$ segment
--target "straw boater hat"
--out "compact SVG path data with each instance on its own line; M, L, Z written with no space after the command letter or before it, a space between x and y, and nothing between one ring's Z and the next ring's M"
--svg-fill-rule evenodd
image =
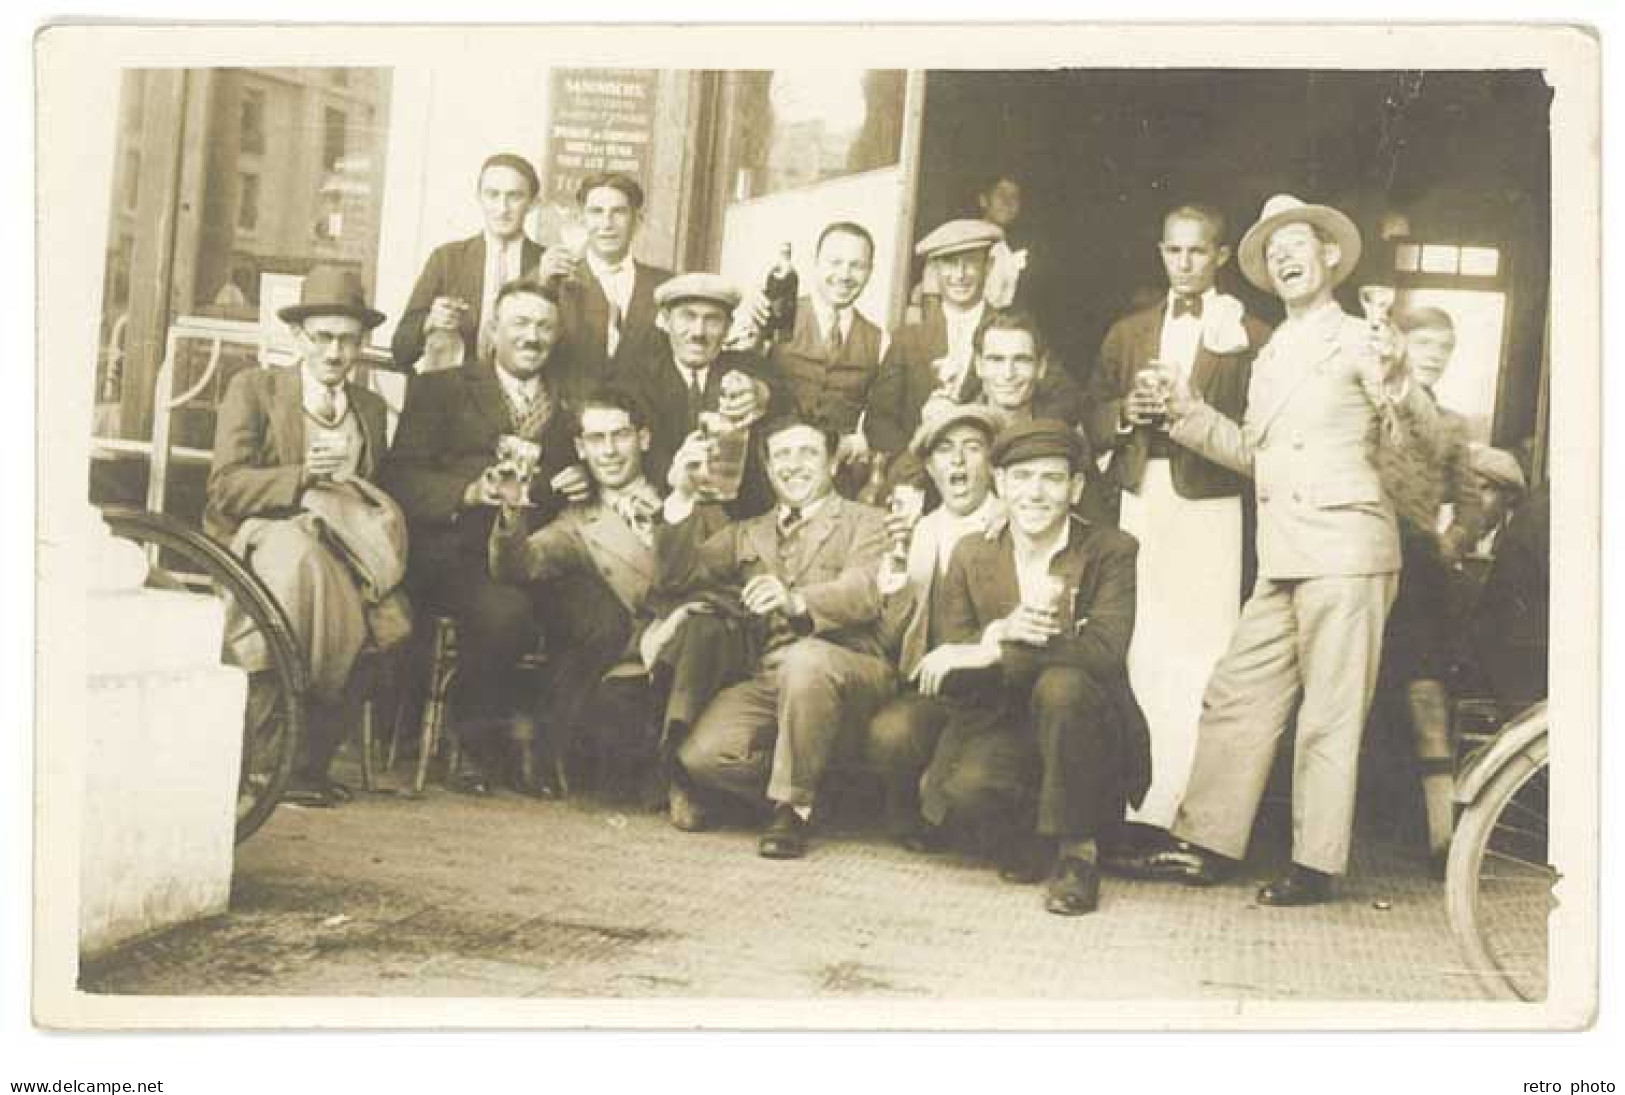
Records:
M741 293L731 282L717 274L698 272L672 277L657 287L654 294L656 306L660 308L686 300L700 300L716 304L731 312L737 308L741 300Z
M335 266L321 265L312 269L302 282L299 303L280 308L277 314L280 319L291 324L316 316L345 316L358 319L367 330L385 322L385 315L367 305L361 280L354 271Z
M1331 285L1335 287L1350 275L1358 264L1362 249L1360 235L1353 222L1343 213L1329 206L1306 203L1289 194L1278 194L1267 200L1257 221L1244 235L1238 249L1238 261L1244 276L1256 287L1268 291L1273 290L1264 256L1267 243L1274 232L1287 224L1306 223L1317 227L1337 243L1341 252L1341 259L1331 272Z

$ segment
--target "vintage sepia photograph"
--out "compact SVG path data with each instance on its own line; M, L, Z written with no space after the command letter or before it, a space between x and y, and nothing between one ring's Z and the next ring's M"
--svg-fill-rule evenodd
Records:
M40 611L34 991L46 1027L441 1026L1583 1028L1596 1013L1598 964L1600 384L1598 40L1570 27L1294 27L810 28L333 28L55 26L38 36Z

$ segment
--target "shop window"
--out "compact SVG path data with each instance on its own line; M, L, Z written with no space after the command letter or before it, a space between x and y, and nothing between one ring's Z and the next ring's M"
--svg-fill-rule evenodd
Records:
M323 164L328 171L337 170L346 155L348 118L344 111L329 107L324 111Z
M263 154L266 148L265 125L266 95L259 89L245 88L241 100L239 130L240 151L247 154Z
M740 73L734 100L739 138L735 146L730 180L733 200L745 200L897 164L900 154L906 72L890 70L835 70L822 69Z
M260 218L260 177L256 174L239 172L239 195L236 225L238 232L245 235L253 235L258 231Z

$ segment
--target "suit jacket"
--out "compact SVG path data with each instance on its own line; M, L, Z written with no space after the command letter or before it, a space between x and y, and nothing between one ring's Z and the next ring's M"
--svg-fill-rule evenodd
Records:
M905 451L921 419L922 408L939 385L934 362L948 352L947 325L941 309L930 309L921 323L905 325L893 338L871 388L865 431L872 448L890 455ZM1052 361L1033 396L1034 416L1055 418L1081 426L1089 413L1087 397L1059 362ZM981 399L980 383L972 376L967 382L968 401Z
M1126 657L1135 622L1137 541L1127 533L1073 517L1067 546L1054 558L1050 571L1074 591L1070 612L1062 614L1066 631L1041 648L1019 643L1002 643L999 669L1006 696L977 697L970 702L1003 702L1009 694L1026 695L1043 669L1059 666L1083 669L1108 691L1119 736L1122 790L1129 803L1140 804L1149 785L1151 768L1149 728L1129 684ZM1007 527L996 540L970 535L959 540L945 576L942 630L945 643L976 643L990 624L1009 615L1021 602L1012 534Z
M663 490L674 454L697 425L687 415L688 391L670 352L669 343L664 343L653 355L625 363L612 373L607 384L638 394L648 411L652 442L643 462L647 479ZM789 412L792 403L786 385L771 364L755 354L724 352L708 371L701 409L715 411L721 399L721 378L736 369L768 384L770 396L766 419ZM773 495L758 450L756 425L753 429L739 500L728 508L735 516L751 516L771 507Z
M410 568L423 574L444 566L485 566L488 533L497 513L494 506L463 508L462 499L469 484L494 462L497 438L514 432L507 403L490 361L411 377L394 443L382 469L382 484L395 497L407 515L413 546ZM541 433L541 461L530 492L537 520L547 520L563 508L564 499L549 488L548 481L576 460L570 410L560 403Z
M774 346L771 357L777 372L784 377L792 392L797 413L844 435L854 431L868 403L871 388L879 368L882 331L854 307L851 326L838 354L831 358L812 299L804 296L798 303L793 337Z
M1117 321L1108 331L1090 384L1091 402L1088 431L1097 454L1112 453L1106 473L1107 483L1137 493L1151 448L1150 432L1140 427L1125 435L1118 430L1124 398L1133 387L1136 372L1159 354L1166 299ZM1217 411L1239 423L1244 415L1253 357L1269 336L1269 327L1250 316L1243 319L1249 348L1236 354L1217 354L1199 343L1191 371L1191 390ZM1244 490L1244 478L1182 446L1174 445L1169 455L1171 480L1177 493L1188 500L1239 495Z
M734 598L751 577L773 573L806 599L810 623L805 634L818 636L851 650L879 657L885 656L878 628L881 606L874 575L887 544L883 511L832 494L801 531L805 546L796 566L781 556L776 509L743 521L731 521L719 506L701 505L682 523L657 529L657 552L662 564L656 601L662 611L695 596Z
M1394 572L1401 566L1394 511L1379 478L1376 448L1388 444L1434 444L1438 420L1432 401L1419 384L1408 383L1403 399L1372 402L1357 370L1368 349L1367 326L1333 305L1278 329L1258 355L1253 366L1244 421L1240 425L1210 406L1199 405L1171 428L1170 439L1254 480L1258 517L1257 545L1260 577L1278 580Z
M391 344L393 358L398 368L409 370L422 355L425 344L423 324L436 297L449 296L467 301L470 306L462 315L459 326L464 345L464 364L474 362L477 357L478 333L482 309L486 254L485 238L482 233L469 238L443 244L433 251L418 278L394 331ZM542 246L527 238L521 245L521 273L534 275L544 251Z
M633 620L632 650L650 615L646 610L656 574L655 548L645 544L614 509L596 498L589 502L572 504L546 525L527 535L528 522L522 517L511 523L495 521L489 541L489 565L491 576L498 581L529 585L540 584L565 575L589 573L600 576Z
M658 355L666 345L666 335L655 326L654 290L673 276L672 271L633 261L634 283L628 310L622 320L620 338L613 358L606 353L609 303L601 284L584 261L576 279L560 282L561 333L557 349L566 370L564 382L567 396L576 401L623 366Z
M249 369L236 375L218 411L214 449L207 486L204 528L213 537L228 545L244 519L251 517L284 518L301 512L302 476L307 444L300 369L296 368ZM386 405L377 394L348 382L345 389L352 413L356 414L365 442L357 473L370 481L377 475L386 445Z

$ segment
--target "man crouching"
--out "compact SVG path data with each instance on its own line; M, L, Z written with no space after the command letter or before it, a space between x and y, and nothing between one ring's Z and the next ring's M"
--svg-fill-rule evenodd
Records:
M1018 883L1049 879L1044 907L1054 914L1080 916L1097 908L1099 893L1097 838L1109 837L1121 822L1125 802L1143 798L1150 770L1148 730L1126 679L1126 655L1134 624L1137 542L1128 534L1081 520L1070 513L1085 487L1086 445L1060 421L1042 419L1011 426L996 439L992 453L997 489L1009 512L1009 526L995 539L967 536L956 546L945 580L941 644L924 657L916 670L922 695L943 695L952 710L921 785L921 811L927 824L942 825L951 814L960 822L1002 825L1001 877Z

